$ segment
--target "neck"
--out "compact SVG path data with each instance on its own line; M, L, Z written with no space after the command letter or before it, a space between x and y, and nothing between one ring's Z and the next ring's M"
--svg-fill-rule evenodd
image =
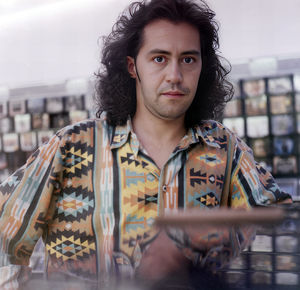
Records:
M184 125L184 117L174 120L163 120L158 118L154 116L149 117L149 114L146 119L137 113L136 113L133 119L133 127L134 131L139 138L143 136L148 136L154 143L156 140L161 144L177 142L186 134L186 129Z

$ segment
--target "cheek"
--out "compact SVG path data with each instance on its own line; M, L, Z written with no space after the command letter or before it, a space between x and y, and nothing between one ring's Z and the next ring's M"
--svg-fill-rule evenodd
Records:
M185 72L185 75L191 87L192 86L196 86L198 85L199 77L200 79L201 70L200 70L196 68L193 69Z

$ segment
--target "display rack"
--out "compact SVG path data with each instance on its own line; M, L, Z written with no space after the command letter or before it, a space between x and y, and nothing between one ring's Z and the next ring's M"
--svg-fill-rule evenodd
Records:
M300 172L300 112L300 75L294 74L282 76L240 80L235 84L236 88L236 93L233 99L227 104L224 114L223 123L243 139L251 147L256 161L264 164L267 169L271 171L276 180L283 189L292 194L295 200L299 200L300 197L298 193Z
M229 268L225 269L222 274L224 280L230 285L230 289L249 289L254 290L258 289L269 290L296 290L300 289L300 204L298 203L292 205L286 206L286 217L282 223L273 227L262 227L257 230L257 235L251 246L247 249L231 264Z
M56 131L66 126L94 116L92 96L89 92L76 94L76 93L69 94L60 88L60 93L52 89L53 95L51 95L51 89L45 89L43 95L43 89L34 87L31 90L27 88L12 90L12 97L8 100L0 100L0 182L4 181L7 177L24 164L29 156L40 146L44 143L48 141L50 137L54 135Z

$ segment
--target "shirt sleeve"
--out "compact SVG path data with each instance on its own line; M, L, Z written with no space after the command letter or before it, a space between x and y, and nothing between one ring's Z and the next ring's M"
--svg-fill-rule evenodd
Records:
M27 161L25 165L18 170L0 185L0 289L19 289L19 285L24 278L28 276L29 260L35 245L38 240L43 233L48 221L53 214L49 208L52 199L56 191L60 189L61 156L59 148L61 136L58 134L51 138L49 142L41 146Z
M251 150L243 141L236 137L236 142L232 165L230 191L228 202L231 208L249 208L257 206L267 206L271 204L283 202L292 202L291 196L280 189L270 172L269 172L260 164L255 161Z
M277 203L292 203L291 196L281 190L270 173L255 161L251 150L244 142L234 135L231 136L232 153L228 154L230 169L227 173L228 182L224 182L229 187L224 189L226 203L222 205L235 209L249 210L254 207L261 206L267 206ZM209 269L215 271L220 269L227 265L236 257L254 240L256 231L255 226L245 226L243 227L235 227L219 229L210 228L207 233L195 234L188 234L181 230L175 229L168 232L169 236L192 262L197 267ZM213 238L214 246L205 250L198 245L205 239L209 240Z
M282 191L276 183L272 175L261 165L254 160L252 150L240 139L234 135L232 136L234 147L232 161L231 174L227 176L230 178L227 202L227 206L233 209L240 209L247 210L259 206L267 206L278 203L293 203L290 195ZM211 249L199 260L202 267L208 267L214 270L222 268L228 264L246 248L254 240L256 231L255 226L245 226L243 227L233 227L224 232L218 232L216 236L220 238L220 245ZM229 242L222 243L222 237L229 237Z

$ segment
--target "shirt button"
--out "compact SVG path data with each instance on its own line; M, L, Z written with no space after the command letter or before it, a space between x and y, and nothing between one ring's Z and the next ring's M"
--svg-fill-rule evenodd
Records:
M167 190L167 186L165 185L163 185L162 189L165 193Z

